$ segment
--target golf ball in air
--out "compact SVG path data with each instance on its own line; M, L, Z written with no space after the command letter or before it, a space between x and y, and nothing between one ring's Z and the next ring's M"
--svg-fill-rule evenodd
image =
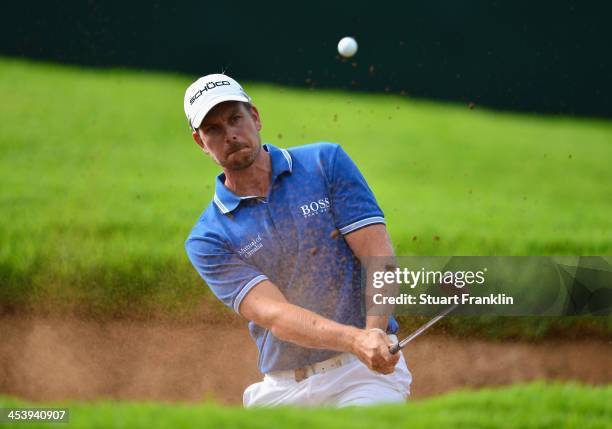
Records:
M338 50L339 54L346 58L352 57L357 51L358 47L357 43L355 39L351 37L344 37L339 41L338 46Z

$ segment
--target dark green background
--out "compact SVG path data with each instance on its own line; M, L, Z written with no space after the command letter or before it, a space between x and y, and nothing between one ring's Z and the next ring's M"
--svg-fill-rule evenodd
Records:
M612 117L612 61L610 53L612 3L600 1L452 1L368 2L350 1L270 2L240 1L226 2L198 1L166 2L99 0L70 1L13 3L3 5L0 15L0 55L24 57L95 66L116 66L177 71L197 75L225 70L239 80L255 80L294 85L406 93L410 96L449 100L512 110ZM344 35L355 35L361 48L353 61L341 61L336 55L336 43Z

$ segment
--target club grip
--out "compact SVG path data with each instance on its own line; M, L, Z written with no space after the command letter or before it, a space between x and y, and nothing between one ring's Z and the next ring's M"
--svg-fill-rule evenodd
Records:
M391 354L395 354L400 351L400 347L399 342L394 344L389 348L389 350Z

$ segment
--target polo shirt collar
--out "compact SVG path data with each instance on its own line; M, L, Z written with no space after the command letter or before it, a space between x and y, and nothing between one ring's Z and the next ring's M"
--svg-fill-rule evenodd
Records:
M217 176L215 189L215 193L213 200L216 205L223 214L229 213L236 209L242 200L255 198L255 196L239 196L229 190L224 184L226 174L222 173ZM290 153L285 149L277 148L269 144L264 144L263 147L270 155L272 167L272 184L282 174L286 172L291 173L292 171L293 162Z

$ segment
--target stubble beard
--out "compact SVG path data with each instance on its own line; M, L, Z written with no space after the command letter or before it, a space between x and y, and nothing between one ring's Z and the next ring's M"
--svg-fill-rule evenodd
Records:
M261 145L259 142L254 149L253 147L252 150L244 154L238 154L238 159L227 160L223 167L229 170L238 171L243 170L249 167L254 163L258 156L261 150ZM235 153L231 153L230 157L234 158Z

